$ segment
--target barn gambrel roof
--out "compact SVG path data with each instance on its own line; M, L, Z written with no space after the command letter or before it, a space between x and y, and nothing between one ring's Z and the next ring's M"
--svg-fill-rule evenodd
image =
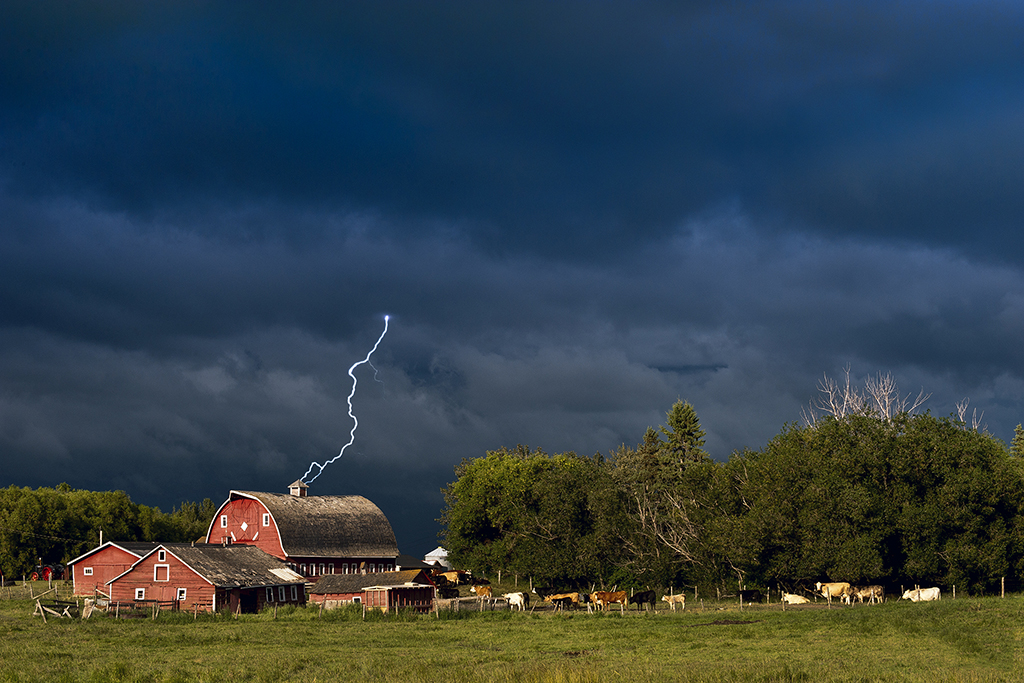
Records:
M271 514L277 526L283 550L289 557L397 557L399 553L396 538L389 522L383 513L374 503L362 496L304 496L232 490L229 499L244 497L259 500Z

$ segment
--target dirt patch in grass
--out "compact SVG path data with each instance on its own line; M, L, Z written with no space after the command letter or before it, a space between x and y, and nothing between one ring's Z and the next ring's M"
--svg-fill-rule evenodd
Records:
M759 623L759 620L740 620L720 619L712 622L688 625L687 627L712 626L722 626L741 625Z

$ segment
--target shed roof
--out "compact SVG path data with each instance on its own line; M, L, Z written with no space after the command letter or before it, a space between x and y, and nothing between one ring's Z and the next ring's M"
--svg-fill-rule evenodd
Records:
M333 594L356 593L368 587L397 586L411 583L416 584L430 584L422 570L415 569L401 571L360 574L330 574L321 576L311 590L311 594Z
M304 583L304 578L289 569L285 563L254 546L204 544L192 546L181 546L166 544L165 549L218 588L228 588L281 585L285 584Z
M94 548L71 560L66 564L73 565L95 554L100 551L109 547L116 547L137 557L141 557L147 554L161 545L168 547L187 544L179 544L154 542L136 541L121 542L119 541L108 541L103 544Z
M344 496L298 496L260 492L232 490L229 499L244 497L259 500L272 515L279 531L283 550L289 557L371 557L394 558L399 554L395 535L387 518L376 505L364 497L356 495Z

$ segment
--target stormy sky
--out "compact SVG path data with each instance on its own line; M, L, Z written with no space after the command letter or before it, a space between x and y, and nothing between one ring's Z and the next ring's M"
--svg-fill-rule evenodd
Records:
M284 492L314 462L332 458L349 437L347 369L366 354L392 317L372 364L358 367L356 442L311 485L311 494L365 494L388 514L404 553L420 555L436 547L443 488L459 461L515 444L590 455L637 443L680 397L695 405L715 459L763 445L815 399L820 378L892 373L904 394L931 393L925 407L944 417L964 398L993 435L1008 442L1024 411L1024 5L1008 2L435 2L5 1L0 14L0 485L123 489L137 502L169 509L185 500L225 500L230 489Z

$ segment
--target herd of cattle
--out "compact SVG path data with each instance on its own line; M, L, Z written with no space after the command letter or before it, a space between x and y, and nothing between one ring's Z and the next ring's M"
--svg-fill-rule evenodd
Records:
M632 605L636 605L637 609L654 610L657 603L655 590L638 591L630 595L625 591L596 591L592 592L566 591L550 588L534 587L532 592L537 598L536 604L550 605L556 610L585 608L590 612L597 610L606 610L617 604L622 612ZM502 600L508 603L510 609L525 610L531 607L531 592L523 591L495 595L491 585L484 579L476 579L468 572L460 571L434 572L433 576L440 598L459 598L458 586L469 584L471 594L482 600ZM846 604L859 603L882 603L885 599L885 591L881 585L855 586L845 582L827 583L818 582L815 586L814 595L824 597L831 606L832 599L841 600ZM941 596L940 588L916 588L904 591L902 598L914 602L939 600ZM667 594L661 598L674 612L677 607L685 611L686 599L685 594ZM746 603L759 603L764 601L764 595L758 590L740 590L739 599ZM802 595L783 592L780 599L783 604L794 605L811 603L810 599Z

